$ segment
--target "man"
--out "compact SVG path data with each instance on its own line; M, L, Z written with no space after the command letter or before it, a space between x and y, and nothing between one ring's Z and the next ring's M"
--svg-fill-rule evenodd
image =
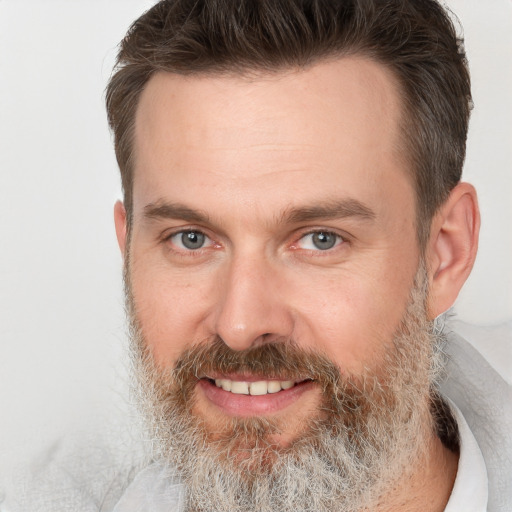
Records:
M466 356L473 363L473 353L440 335L435 320L452 305L472 268L477 248L479 217L474 187L460 181L471 98L464 52L444 11L433 1L389 2L219 2L160 2L133 25L121 48L118 68L107 89L107 106L124 188L124 203L115 205L116 234L125 260L125 282L140 406L146 418L153 447L149 463L124 490L113 510L282 511L457 511L510 510L510 441L496 407L475 411L496 416L483 422L460 396L469 374L455 365ZM499 380L491 391L510 392ZM445 367L445 353L451 354L452 365Z
M107 89L107 105L126 199L115 207L117 237L124 256L128 308L143 405L156 446L155 459L169 462L184 486L183 505L188 510L481 510L499 505L500 496L487 500L485 464L460 411L437 389L443 348L432 322L452 305L474 262L480 221L474 187L460 182L471 97L464 53L446 13L434 2L160 2L133 25L120 50L118 68ZM129 507L129 490L118 508Z

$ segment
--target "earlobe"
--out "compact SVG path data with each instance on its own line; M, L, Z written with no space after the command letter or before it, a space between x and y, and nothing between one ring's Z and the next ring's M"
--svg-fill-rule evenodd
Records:
M126 223L126 211L122 202L117 200L114 207L114 218L116 234L118 243L121 253L124 259L126 245L127 226Z
M449 309L455 301L461 288L471 272L477 253L480 218L476 192L473 186L467 183L460 183L452 191L449 197L435 216L433 220L427 254L430 282L429 307L429 315L434 318Z

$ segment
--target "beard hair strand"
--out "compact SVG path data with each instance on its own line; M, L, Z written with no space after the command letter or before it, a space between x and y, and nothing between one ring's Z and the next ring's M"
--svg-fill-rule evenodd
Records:
M322 355L302 350L291 340L284 340L240 352L233 351L218 338L194 345L181 356L172 370L157 368L139 325L126 271L127 308L130 321L132 362L136 378L135 396L142 414L146 420L151 460L166 460L170 467L176 468L187 490L186 510L200 512L270 512L329 511L352 512L371 509L424 455L425 441L435 428L430 409L442 365L441 337L435 335L426 314L426 273L422 266L417 274L403 318L378 368L366 369L362 375L342 375L340 369ZM246 371L286 380L298 377L316 381L321 386L323 399L316 417L309 419L300 435L288 446L282 447L272 442L270 437L283 431L283 425L278 421L266 418L227 418L213 433L195 410L194 390L198 379L213 370L226 374Z

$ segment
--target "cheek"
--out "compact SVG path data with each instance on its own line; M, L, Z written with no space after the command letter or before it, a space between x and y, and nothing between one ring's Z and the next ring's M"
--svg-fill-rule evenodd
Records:
M313 345L313 349L320 350L344 371L358 374L366 368L376 367L382 359L384 350L389 345L404 314L409 298L409 292L412 286L412 277L394 279L389 271L377 273L345 273L332 280L324 280L322 286L307 294L307 298L297 305L297 325L297 337L302 345ZM411 269L411 277L415 273Z
M416 269L416 260L410 257L397 258L398 251L376 251L370 256L359 254L357 265L349 262L342 267L319 269L313 266L303 265L299 268L283 265L277 273L273 291L279 290L278 307L292 317L294 325L292 337L304 348L323 353L343 370L359 373L366 367L374 367L382 357L383 351L389 344L404 314ZM191 268L173 267L159 256L141 252L132 256L131 281L137 317L147 344L152 350L157 364L164 366L172 365L184 350L215 335L215 316L218 312L218 305L226 291L225 273L216 265ZM259 299L264 300L269 297L265 292Z
M168 367L188 348L193 344L203 341L208 335L205 329L205 322L209 312L212 295L215 289L211 273L206 275L193 271L177 271L163 265L138 264L135 260L132 266L131 275L131 283L137 319L142 329L145 341L152 350L156 363Z

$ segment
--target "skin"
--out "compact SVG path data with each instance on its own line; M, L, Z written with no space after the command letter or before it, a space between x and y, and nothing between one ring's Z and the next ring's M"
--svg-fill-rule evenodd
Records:
M120 202L115 207L116 230L122 253L129 257L132 288L138 318L158 366L171 368L183 350L219 335L232 349L241 350L284 338L293 338L299 346L324 354L345 372L357 375L365 368L376 370L404 312L420 259L415 222L415 196L406 161L399 151L400 92L390 72L375 62L354 57L321 63L304 70L257 76L179 76L162 72L151 78L140 98L135 125L135 165L131 243L126 247L126 214ZM470 271L475 255L479 220L475 193L471 185L459 184L433 220L431 236L426 252L430 288L429 315L433 318L451 306ZM433 436L425 441L428 454L401 489L394 489L378 510L443 510L453 484L458 459ZM276 441L285 446L316 411L320 391L313 384L279 406L269 394L267 409L244 402L241 413L286 418L286 430ZM196 410L213 430L237 410L236 394L230 407L214 400L200 385L196 386ZM182 231L202 232L207 237L203 248L191 251L180 244ZM314 245L311 232L331 233L336 241L332 248L322 251Z

